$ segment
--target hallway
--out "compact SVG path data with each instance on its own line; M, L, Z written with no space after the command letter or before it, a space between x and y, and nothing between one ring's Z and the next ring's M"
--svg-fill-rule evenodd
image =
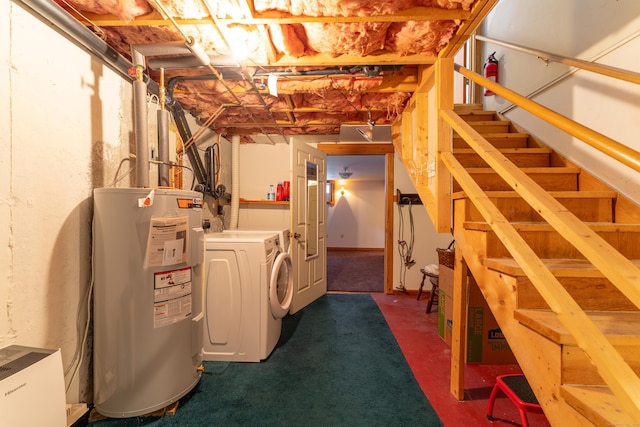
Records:
M328 291L350 292L384 292L384 250L355 250L327 249L327 287Z

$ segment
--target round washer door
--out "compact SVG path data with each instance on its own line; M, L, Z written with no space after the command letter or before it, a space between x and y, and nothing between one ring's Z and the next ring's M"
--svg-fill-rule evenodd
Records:
M288 313L293 296L293 287L292 264L290 254L282 252L278 254L273 264L269 289L269 297L271 312L275 318L282 318Z

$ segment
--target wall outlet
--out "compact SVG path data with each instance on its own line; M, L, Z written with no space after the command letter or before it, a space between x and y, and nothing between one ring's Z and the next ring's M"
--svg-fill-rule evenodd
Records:
M421 205L423 204L420 197L417 193L402 193L397 189L396 200L394 201L400 205L409 205L407 204L416 205Z

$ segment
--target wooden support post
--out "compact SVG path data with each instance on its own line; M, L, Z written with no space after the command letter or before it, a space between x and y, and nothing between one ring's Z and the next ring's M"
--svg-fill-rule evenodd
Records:
M462 256L462 250L458 249L455 252L455 259L453 291L452 335L451 354L451 367L450 390L456 399L460 400L464 400L464 370L466 359L467 311L467 294L468 270L467 265ZM467 201L461 200L456 203L456 217L455 225L461 227L464 219L464 213L465 209L463 205ZM457 239L455 244L460 245L462 242Z
M412 157L413 135L413 130L414 126L413 119L413 114L414 108L407 108L403 111L402 116L402 150L400 153L401 158L402 158L405 165L407 168L411 163Z
M452 139L450 126L440 115L440 110L446 110L448 111L453 109L453 81L454 65L453 58L440 58L434 66L436 67L436 81L435 90L436 98L435 102L437 111L430 113L436 115L435 126L435 132L431 132L430 135L436 135L437 141L437 145L438 159L436 163L436 185L435 196L437 200L438 211L436 220L434 223L435 227L438 232L448 232L452 229L451 206L451 175L440 158L440 152L451 152L451 143Z

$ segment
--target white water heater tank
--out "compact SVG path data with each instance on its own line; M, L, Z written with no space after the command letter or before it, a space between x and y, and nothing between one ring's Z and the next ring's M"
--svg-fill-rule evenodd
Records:
M195 387L201 377L203 322L203 288L204 232L202 226L202 193L184 190L129 188L101 188L94 190L94 232L93 237L94 259L94 402L96 410L107 417L122 418L148 414L175 402Z

